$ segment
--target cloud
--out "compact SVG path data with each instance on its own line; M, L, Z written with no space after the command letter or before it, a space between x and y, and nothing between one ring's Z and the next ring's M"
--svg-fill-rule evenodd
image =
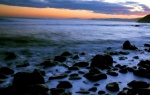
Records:
M103 1L105 0L0 0L0 4L12 5L17 6L32 7L43 8L47 7L54 8L66 9L77 10L87 10L92 11L97 13L112 14L130 14L132 11L129 10L133 9L132 6L125 6L125 4L115 3L105 2ZM149 8L143 5L141 5L145 10L149 10ZM136 4L136 2L127 2L126 4Z

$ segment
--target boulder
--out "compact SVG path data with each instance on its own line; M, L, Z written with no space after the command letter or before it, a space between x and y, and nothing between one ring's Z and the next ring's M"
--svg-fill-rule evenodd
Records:
M73 87L71 83L68 81L60 81L60 82L57 86L57 88L72 88Z
M73 54L68 51L66 51L62 53L61 56L71 56Z
M144 88L148 88L150 86L147 82L134 80L129 83L127 85L135 89Z
M60 95L65 92L65 89L61 88L53 88L51 89L50 90L50 95Z
M42 68L52 67L58 65L58 62L52 62L49 60L47 60L43 62L39 65L45 66Z
M4 60L13 60L19 57L13 52L9 52L9 54L8 52Z
M133 45L132 45L128 40L124 42L123 45L123 49L128 50L134 50L139 49L137 47Z
M88 73L84 75L84 77L91 81L98 81L103 79L107 79L107 75L103 73L97 73L99 74L92 73Z
M64 56L55 56L54 61L63 62L67 60L68 59Z
M77 62L79 63L76 63L72 66L84 67L86 67L90 64L87 62Z
M113 92L119 91L119 86L117 82L113 82L111 83L110 83L106 85L106 89L110 90L111 91L115 91Z
M99 54L93 57L90 67L92 68L95 67L105 69L105 68L113 65L113 58L109 55L99 55Z
M14 70L11 69L7 67L1 67L0 69L0 73L2 73L6 75L14 74Z

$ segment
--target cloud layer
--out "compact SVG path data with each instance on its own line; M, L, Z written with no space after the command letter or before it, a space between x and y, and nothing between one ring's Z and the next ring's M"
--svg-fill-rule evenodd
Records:
M150 12L150 8L143 4L140 4L136 2L130 2L120 3L116 3L104 2L104 0L0 0L0 4L10 5L17 6L32 7L43 8L47 7L54 8L66 9L77 10L87 10L92 11L97 13L112 14L126 14L141 13ZM134 8L138 7L137 8L137 9Z

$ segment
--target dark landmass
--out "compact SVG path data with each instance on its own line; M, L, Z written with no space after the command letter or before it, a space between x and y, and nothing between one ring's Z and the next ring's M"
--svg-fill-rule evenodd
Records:
M145 23L150 23L150 14L148 15L147 15L144 17L139 19L138 22Z
M99 19L94 18L89 20L99 20L112 21L129 21L134 22L138 20L139 18L130 19L126 19L116 18L111 18L103 19L99 18L101 19L97 18Z

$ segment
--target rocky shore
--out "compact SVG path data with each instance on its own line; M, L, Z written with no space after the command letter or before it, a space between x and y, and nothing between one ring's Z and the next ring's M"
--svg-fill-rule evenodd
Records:
M33 65L29 61L21 63L11 64L12 61L17 60L20 56L13 52L7 52L3 60L11 62L10 64L5 66L0 66L0 95L81 95L85 94L90 95L150 95L150 55L149 57L150 49L150 43L146 43L143 45L143 49L140 49L129 41L125 41L122 45L121 51L114 51L109 47L101 54L97 54L89 56L86 52L74 53L70 51L65 51L59 55L57 55L52 59L47 59ZM35 68L29 71L25 69L33 67ZM3 85L6 84L8 85Z

